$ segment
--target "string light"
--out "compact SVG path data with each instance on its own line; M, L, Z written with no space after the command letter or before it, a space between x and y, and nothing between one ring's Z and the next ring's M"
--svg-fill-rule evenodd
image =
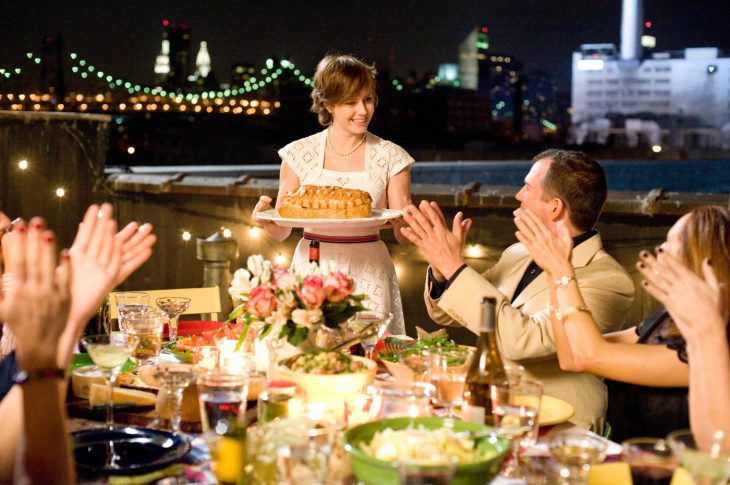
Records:
M248 232L250 237L257 238L259 237L261 232L260 228L255 226L251 226Z
M19 161L18 164L19 169L24 171L25 170L29 167L29 164L27 160L25 159L23 159Z
M135 152L135 148L133 146L129 146L131 147L128 147L127 151L129 155L133 155Z
M481 247L477 244L472 244L467 247L467 252L466 250L467 257L474 258L478 258L482 256L483 254Z
M62 198L65 196L66 192L64 188L62 187L60 187L56 189L55 194L58 198Z
M181 237L183 241L190 241L192 237L190 232L186 230L182 232Z
M274 257L274 261L276 265L280 266L284 266L288 261L288 259L280 252Z
M223 236L226 238L230 238L232 235L232 231L228 228L223 228Z

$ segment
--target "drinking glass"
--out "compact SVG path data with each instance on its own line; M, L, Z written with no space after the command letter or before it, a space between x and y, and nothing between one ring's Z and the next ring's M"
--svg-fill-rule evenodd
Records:
M242 411L245 407L248 388L248 374L232 374L219 369L199 374L197 383L200 403L202 427L204 433L214 433L220 435L224 435L236 432L240 426L245 426L242 422L244 415Z
M94 363L100 367L105 376L108 397L106 415L106 426L111 429L113 426L113 388L122 367L127 360L131 355L138 342L138 338L133 335L126 335L119 332L114 332L108 335L99 335L82 338L81 341Z
M455 464L437 465L425 465L422 463L405 461L397 462L399 479L401 485L449 485L452 481L455 470Z
M622 442L624 460L629 464L634 485L670 485L676 466L676 460L671 449L663 439L644 437L636 437Z
M123 319L124 323L124 332L128 335L136 335L138 339L138 343L131 356L134 361L141 365L156 363L162 346L162 333L164 324L170 320L165 313L158 309L149 307L145 307L142 311L131 311L126 313Z
M551 456L559 463L560 485L580 485L588 483L590 469L593 464L602 462L605 457L608 442L604 438L584 430L569 430L555 434L548 445Z
M474 352L470 349L459 349L458 356L450 351L440 351L432 352L430 366L430 379L432 384L436 387L437 393L437 401L445 407L447 417L454 417L453 408L455 404L463 402L463 398L466 376L468 369L468 363L471 359ZM458 358L458 365L455 365L454 358ZM461 360L464 356L466 358L465 365Z
M179 297L163 297L156 300L157 306L167 314L170 320L169 325L169 340L174 343L177 339L178 317L189 308L191 301L189 298Z
M538 433L538 418L543 387L541 382L522 378L516 383L507 378L491 386L492 413L494 417L494 422L499 432L511 440L511 457L504 462L501 472L504 477L515 478L520 477L519 460L521 452L528 447L535 444Z
M710 447L709 452L699 449L691 430L679 430L671 433L667 436L667 441L679 463L692 477L696 485L725 484L730 476L730 455L722 452L721 442L724 436L720 430L716 435L716 440Z
M428 382L431 354L428 350L422 350L419 352L409 351L408 347L397 352L399 357L399 362L409 368L413 374L413 382Z
M307 428L301 435L289 438L277 447L277 467L279 475L279 483L287 485L324 485L327 479L329 459L334 441L335 420L333 413L329 412L322 406L315 406L304 409Z
M129 292L124 292L116 293L115 297L117 308L119 327L121 331L125 330L125 324L124 319L127 314L134 311L140 311L148 307L149 301L149 293L140 291L131 291Z
M362 311L355 314L349 321L350 326L354 331L358 332L365 329L370 325L375 325L374 331L368 332L366 337L361 338L361 344L365 352L365 358L375 359L375 347L378 341L384 336L393 320L393 313L370 311Z
M161 386L160 392L165 392L165 402L168 408L168 412L170 419L172 433L179 433L181 421L181 407L183 395L183 391L197 379L197 373L191 368L184 368L179 366L173 367L162 366L154 373L154 377L160 382Z

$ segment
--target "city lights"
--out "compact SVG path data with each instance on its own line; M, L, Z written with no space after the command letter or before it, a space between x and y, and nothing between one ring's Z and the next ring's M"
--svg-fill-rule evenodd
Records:
M651 148L653 153L659 153L662 151L662 147L659 145L653 145Z

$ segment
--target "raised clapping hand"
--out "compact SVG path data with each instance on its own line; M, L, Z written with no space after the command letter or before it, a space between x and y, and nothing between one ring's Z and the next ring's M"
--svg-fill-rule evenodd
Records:
M571 258L573 242L568 229L562 220L557 222L557 228L558 234L555 234L547 228L543 222L528 209L516 209L514 213L514 222L518 229L515 236L528 250L534 261L547 273L554 277L568 276L572 271Z
M43 369L56 366L58 340L65 327L71 303L70 291L71 271L68 254L64 253L59 264L57 264L55 238L52 232L45 229L41 218L33 218L28 230L23 223L19 223L15 231L7 235L3 241L8 258L6 262L8 271L14 275L13 283L4 295L0 291L0 318L15 333L18 363L24 370Z
M677 258L668 252L659 249L656 257L646 251L641 252L637 267L643 276L642 286L667 309L686 340L702 334L718 332L724 336L729 311L728 302L724 301L725 290L716 277L709 260L705 259L702 263L703 280Z
M461 255L467 236L472 224L472 219L463 219L463 212L458 212L454 217L451 230L449 230L443 213L435 202L430 202L423 200L418 207L410 203L404 210L404 219L408 226L400 228L401 233L411 242L421 250L426 260L430 264L435 277L442 280L450 278L464 262Z

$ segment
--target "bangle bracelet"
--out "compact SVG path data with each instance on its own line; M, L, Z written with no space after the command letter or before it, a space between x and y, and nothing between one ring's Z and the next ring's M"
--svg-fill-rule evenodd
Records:
M573 306L562 310L559 308L551 308L557 320L562 321L572 314L578 312L583 312L592 315L591 311L585 306Z
M571 281L576 281L575 277L571 276L563 276L555 280L553 280L553 284L557 287L567 286Z
M29 371L19 370L13 377L14 384L23 385L30 381L33 381L49 379L65 379L65 369L57 368L49 368Z

